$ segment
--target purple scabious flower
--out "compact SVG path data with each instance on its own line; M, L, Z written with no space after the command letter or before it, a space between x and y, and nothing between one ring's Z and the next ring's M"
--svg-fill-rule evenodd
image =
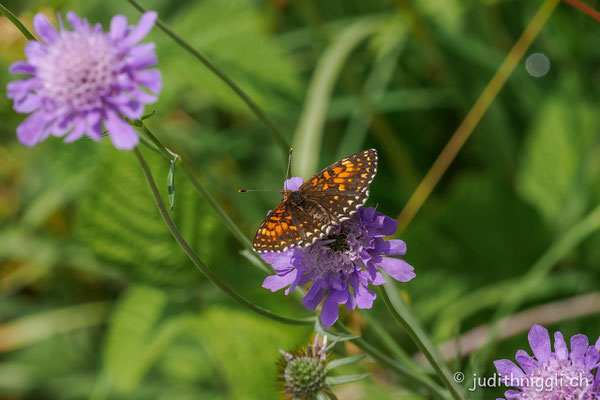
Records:
M42 14L35 15L33 22L34 29L42 41L31 41L25 46L26 61L17 61L9 67L10 73L32 75L24 79L11 82L7 85L7 96L13 100L15 112L30 114L17 128L17 137L25 146L32 146L44 140L51 134L55 136L65 136L65 142L72 142L86 135L94 140L101 140L104 126L116 148L132 150L139 141L138 133L122 118L137 119L143 115L144 105L155 102L162 86L160 72L155 69L146 69L157 64L153 43L137 44L152 29L157 17L156 12L147 12L143 14L137 26L129 26L126 17L119 15L113 16L109 32L104 32L100 24L92 25L85 19L81 19L73 11L65 15L73 30L65 29L61 20L58 32Z
M517 389L505 391L506 400L600 400L600 375L597 370L594 377L594 370L600 366L600 337L594 346L589 346L588 338L584 335L580 334L573 336L570 341L570 353L561 332L555 332L554 337L554 352L552 351L550 337L547 329L539 325L533 325L528 335L530 346L533 352L533 357L523 350L518 351L515 358L519 366L506 359L494 361L495 366L504 383Z
M287 286L286 295L298 286L312 282L312 286L302 301L307 309L314 310L324 298L321 315L321 321L324 327L329 328L338 318L338 304L344 304L350 311L357 307L363 309L371 308L376 295L368 289L368 284L377 285L385 284L385 279L380 272L380 268L398 281L406 282L415 277L412 266L402 259L387 256L406 254L406 244L401 240L392 240L384 241L383 237L394 234L397 227L397 221L376 211L373 207L361 207L350 219L332 227L327 237L318 240L308 247L293 247L281 252L269 252L260 254L264 261L272 265L277 274L266 277L262 286L275 292ZM288 190L297 190L303 182L301 178L295 177L286 181L284 187Z

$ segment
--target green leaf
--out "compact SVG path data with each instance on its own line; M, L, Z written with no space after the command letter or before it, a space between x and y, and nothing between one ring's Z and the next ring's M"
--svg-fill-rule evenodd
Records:
M326 383L331 386L333 386L348 383L357 381L365 378L369 376L369 372L364 374L353 375L349 375L334 377L327 377L326 379Z
M105 347L104 358L105 372L118 391L128 393L136 389L145 374L175 338L185 329L189 327L190 317L175 317L160 323L161 315L168 299L165 293L157 289L144 286L138 286L130 289L118 303L112 317Z
M195 333L209 358L232 399L241 400L268 399L277 398L279 390L275 381L277 374L276 362L281 356L278 349L288 349L296 348L301 344L305 343L310 333L310 327L294 327L274 322L259 316L251 315L247 313L222 307L214 307L207 310L195 320Z
M582 208L576 205L577 210L571 210L569 200L585 203L586 194L581 187L582 181L583 166L589 150L590 139L594 133L597 119L595 112L583 103L573 104L567 97L551 97L543 103L530 131L524 151L517 183L517 187L521 195L537 209L550 226L563 227L581 215Z
M325 369L328 371L332 370L332 369L347 365L357 362L367 356L364 354L359 354L357 355L351 356L339 359L338 359L328 362Z

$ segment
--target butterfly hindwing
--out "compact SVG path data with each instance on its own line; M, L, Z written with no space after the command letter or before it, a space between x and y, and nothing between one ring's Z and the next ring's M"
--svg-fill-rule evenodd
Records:
M253 248L258 251L281 251L293 244L296 244L302 241L303 237L298 229L298 224L293 222L294 217L290 211L290 204L284 201L278 204L268 215L259 228L253 242Z

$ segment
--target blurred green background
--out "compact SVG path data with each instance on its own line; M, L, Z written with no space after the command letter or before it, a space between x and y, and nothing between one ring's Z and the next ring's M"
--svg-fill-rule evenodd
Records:
M312 328L288 326L264 319L238 306L202 277L174 241L159 216L133 153L115 150L106 139L101 145L85 139L66 146L56 137L29 149L17 142L14 129L24 117L14 112L4 94L0 101L0 399L276 399L275 366L279 349L294 348L308 341ZM396 216L541 4L540 0L407 0L366 2L362 0L176 1L143 0L142 6L158 11L160 18L233 78L266 112L291 144L313 134L315 151L297 155L296 170L314 171L358 150L373 147L379 150L380 162L369 203L390 216ZM600 202L600 23L561 3L524 57L537 52L547 55L552 66L544 77L531 77L523 59L453 164L402 238L409 244L407 258L418 277L399 288L436 342L444 342L490 321L507 298L516 298L512 313L597 290L600 279L600 238L598 213L588 216ZM146 41L155 41L165 87L147 124L166 146L187 157L201 172L202 181L250 239L265 214L280 198L277 193L237 194L237 188L281 188L286 160L266 130L234 93L197 61L155 28ZM213 271L251 301L285 315L307 315L295 298L260 288L264 276L239 253L242 248L178 171L174 219L192 246ZM17 0L3 2L30 28L34 13L43 12L55 22L55 12L73 11L105 26L117 12L136 22L140 14L125 1ZM347 370L372 373L368 379L337 390L341 399L424 399L419 389L368 360ZM495 342L483 353L452 361L452 369L491 375L493 359L512 358L518 348L528 349L525 331L507 340ZM9 63L23 58L24 38L4 17L0 17L0 87L14 79L7 72ZM579 318L558 314L549 329L562 330L566 337L581 332L595 341L600 332L597 310ZM378 320L410 355L417 350L378 300L367 316ZM166 200L167 161L142 147ZM360 314L343 314L348 323L377 345L376 336ZM491 399L503 390L483 389L469 395L469 399ZM338 345L337 353L356 351L352 346ZM600 1L587 1L593 7L600 8Z

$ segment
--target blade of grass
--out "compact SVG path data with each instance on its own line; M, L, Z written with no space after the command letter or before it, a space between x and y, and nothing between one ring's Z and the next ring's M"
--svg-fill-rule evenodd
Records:
M35 40L35 38L29 31L19 20L14 14L1 3L0 4L0 13L2 14L13 23L22 34L29 40Z
M447 365L440 354L437 348L430 340L428 336L412 314L403 300L398 296L391 278L387 277L387 281L381 289L380 287L380 293L386 306L399 325L404 329L426 357L440 379L456 400L466 400L465 394L453 378Z
M371 104L375 104L381 100L397 66L400 55L404 49L405 37L400 36L396 38L396 43L385 46L379 52L374 62L374 65L367 78L362 91L362 96L369 98ZM373 110L366 110L361 108L359 104L355 104L353 113L338 149L337 160L354 153L362 149L368 130L373 118Z
M375 32L377 27L376 21L371 19L362 19L345 28L333 41L319 60L309 85L305 104L293 139L296 156L293 168L295 176L309 177L317 168L328 105L332 92L343 66L351 52L364 40Z
M511 49L503 62L465 118L456 130L408 201L398 217L399 223L396 235L401 234L412 220L455 158L511 74L558 4L561 0L545 0L520 37Z
M372 357L383 367L389 368L397 373L402 377L406 378L410 381L419 384L430 392L435 398L442 399L448 399L449 394L436 383L427 376L418 372L418 368L410 367L389 357L376 348L361 337L356 337L351 339L354 344ZM343 331L348 334L353 335L349 328L339 321L335 323Z
M11 322L0 325L0 353L14 350L40 342L60 333L69 332L78 329L86 328L103 323L109 308L109 304L105 302L93 302L54 310L46 311L37 314L25 316Z
M578 0L562 0L566 3L570 5L594 19L595 19L600 22L600 12L597 11L588 5Z

